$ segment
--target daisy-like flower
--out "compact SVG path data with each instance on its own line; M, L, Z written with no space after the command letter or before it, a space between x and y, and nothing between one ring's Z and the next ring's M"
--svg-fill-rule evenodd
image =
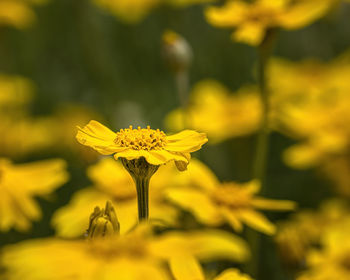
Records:
M78 127L79 130L76 137L81 144L91 147L100 153L106 155L114 154L115 159L121 159L122 163L133 179L136 185L138 202L139 220L148 219L148 204L149 182L151 177L157 170L159 166L174 160L177 167L180 171L185 171L190 159L190 153L199 150L203 144L207 142L206 134L190 130L185 130L179 133L169 136L159 129L153 130L148 126L145 130L140 127L135 129L131 126L116 133L96 121L91 121L83 128Z
M332 1L328 0L321 1L317 0L294 1L288 0L255 0L251 2L239 0L231 0L221 7L209 7L206 11L206 16L209 23L217 27L235 27L236 29L232 36L234 40L256 46L261 44L265 37L268 30L275 28L294 29L299 29L311 23L324 15L332 5Z
M243 87L237 92L232 93L230 90L220 83L214 80L203 80L196 84L192 90L190 95L189 106L184 110L179 108L169 113L165 120L165 125L173 131L178 131L184 128L184 124L191 128L207 133L209 139L211 144L220 142L230 138L239 137L252 134L258 130L261 119L262 109L257 90L253 87Z
M136 229L125 235L116 235L86 240L43 239L34 241L28 241L5 247L0 260L5 269L5 275L0 275L9 280L21 279L32 280L44 279L49 280L64 280L68 279L83 280L105 280L112 279L135 280L141 279L150 280L173 280L172 271L181 271L186 269L190 266L197 265L199 261L229 260L239 262L247 260L249 254L246 243L240 238L226 232L205 230L184 233L178 232L171 232L156 236L152 234L150 227L141 223ZM191 259L193 262L181 262L180 259ZM190 278L175 278L181 280ZM170 269L166 268L170 262Z
M350 220L347 219L336 226L329 227L326 232L324 232L321 238L321 246L317 249L309 250L306 260L307 270L300 275L296 280L321 280L336 279L343 280L350 279L350 243L349 239L350 227Z
M246 224L256 230L271 235L275 233L276 227L263 215L257 210L293 210L295 207L295 203L290 201L266 199L255 195L257 194L260 188L259 182L255 180L244 184L234 182L220 183L213 173L204 165L199 162L192 162L186 175L190 180L182 180L181 184L168 189L167 192L169 199L184 209L192 213L197 219L201 223L211 226L219 226L227 222L230 224L233 229L239 232L243 230L243 224ZM190 177L197 177L195 181ZM205 180L199 180L198 178L205 178Z
M40 219L42 214L38 205L34 198L36 196L45 196L49 194L67 181L68 175L65 169L65 161L57 159L41 161L32 163L14 165L8 159L0 159L0 231L7 231L13 228L20 231L24 231L29 229L31 225L31 221L36 221Z
M89 124L82 128L80 128L76 137L81 144L91 147L100 153L106 155L114 154L114 159L124 158L128 160L138 159L144 157L148 164L158 166L173 160L180 171L185 170L190 158L190 153L199 150L203 144L207 143L207 138L205 133L200 133L190 130L185 130L179 133L173 135L167 136L163 131L150 129L149 125L145 130L139 127L135 129L131 126L126 129L122 129L118 132L114 132L96 121L90 121Z
M111 158L104 158L96 164L91 166L87 170L87 175L93 183L93 185L78 191L74 195L68 205L61 208L54 214L52 221L53 226L60 237L71 238L82 236L88 225L87 217L96 205L102 205L106 200L110 200L115 206L121 226L120 230L122 234L131 230L137 222L138 215L136 206L137 200L137 194L132 179L123 167L121 163ZM150 189L149 205L150 203L150 220L163 224L175 226L179 210L171 204L165 202L165 191L171 179L179 173L174 166L168 164L160 167L156 175L152 180L152 186Z

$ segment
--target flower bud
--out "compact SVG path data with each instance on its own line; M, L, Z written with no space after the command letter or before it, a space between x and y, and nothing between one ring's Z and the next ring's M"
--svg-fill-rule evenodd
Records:
M162 37L163 53L164 58L168 65L170 69L176 73L183 72L188 70L191 64L193 55L192 50L188 42L180 35L172 31L168 30L164 32Z
M93 239L103 237L110 236L115 234L119 234L120 226L118 221L117 216L111 202L107 200L105 208L100 209L99 206L95 207L94 212L90 216L89 228L88 229L86 235L89 239Z

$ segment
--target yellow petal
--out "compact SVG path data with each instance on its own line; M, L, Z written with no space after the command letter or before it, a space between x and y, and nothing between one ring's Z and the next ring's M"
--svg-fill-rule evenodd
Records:
M242 231L243 227L242 223L239 218L239 215L234 212L236 211L231 211L229 208L225 207L219 207L220 211L224 217L235 231L240 232Z
M239 273L241 272L237 269L235 269L231 268L224 271L218 276L213 279L216 280L253 280L251 277L245 274Z
M172 273L176 280L205 280L205 278L201 267L198 261L192 256L184 256L182 257L175 257L170 259L170 268Z
M96 121L92 120L87 125L82 128L78 127L78 132L76 136L78 142L84 145L91 147L100 153L106 155L108 155L116 152L125 150L127 148L118 146L114 142L115 137L116 139L116 134L105 126Z
M241 22L245 17L247 9L249 9L248 5L242 1L228 1L225 6L219 7L210 7L205 10L205 15L208 22L213 25L219 27L231 27L235 26Z
M237 261L241 262L249 259L249 251L246 242L242 239L228 232L217 230L202 230L200 231L196 231L183 233L179 232L169 232L164 234L156 240L152 241L151 250L155 254L166 259L171 259L175 257L182 257L191 255L197 258L201 261L228 260Z
M266 28L262 23L256 22L247 22L247 23L240 25L232 35L232 39L239 42L243 42L253 46L256 46L260 44L264 38L265 34L265 28Z
M300 1L296 4L292 5L287 9L285 13L281 14L279 18L280 24L285 28L292 29L296 29L301 28L311 23L324 15L331 7L334 1L326 1L311 0L307 1Z
M167 136L167 143L165 147L166 150L176 152L180 152L187 153L196 151L200 149L202 145L206 143L208 140L205 133L199 133L195 131L191 130L185 130L183 131L173 135Z
M216 206L204 192L200 190L189 189L185 188L172 188L165 191L165 195L174 203L178 205L182 208L192 213L200 222L205 224L214 226L222 224L222 218Z
M295 202L286 200L277 200L261 198L254 198L251 203L252 203L253 206L260 209L273 210L278 211L295 210L297 206Z
M241 210L239 214L242 221L250 227L258 231L262 232L266 234L271 235L275 234L276 230L276 227L263 215L256 211L252 210Z

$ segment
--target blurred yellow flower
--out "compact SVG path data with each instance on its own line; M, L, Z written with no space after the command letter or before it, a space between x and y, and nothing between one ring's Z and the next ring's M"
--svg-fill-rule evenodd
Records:
M166 190L167 195L170 200L182 208L190 212L202 223L211 226L219 226L226 222L235 230L239 232L243 230L243 223L261 232L271 235L275 233L276 229L274 225L264 216L257 210L261 209L282 211L295 209L295 203L290 201L266 199L255 195L260 190L260 185L256 180L242 184L234 182L220 183L213 173L204 165L194 160L187 171L193 176L197 177L197 181L183 181L182 185L180 184Z
M36 19L36 16L30 4L41 4L46 2L46 0L1 0L0 3L0 25L8 25L13 26L19 29L23 29L28 27L34 23Z
M333 199L323 202L319 210L304 210L296 214L288 221L279 224L279 230L275 237L282 259L286 264L292 267L302 267L305 261L307 253L311 248L319 246L321 237L328 229L340 224L341 225L350 213L350 209L345 201L337 199Z
M0 231L7 231L13 228L20 231L27 231L31 226L31 221L38 221L41 217L41 212L39 207L34 198L36 196L46 196L68 180L68 175L65 169L65 162L59 159L39 161L37 162L15 165L9 160L4 158L0 160Z
M310 250L307 256L307 265L308 269L299 276L296 280L321 280L336 279L343 280L350 279L350 243L349 239L350 229L350 220L348 219L337 226L329 227L327 231L323 235L321 239L321 248L319 249Z
M173 135L167 136L163 131L150 129L149 125L146 129L133 129L132 125L128 129L123 129L115 133L101 124L95 121L90 121L89 124L79 130L76 137L81 144L91 147L100 153L106 155L114 154L114 159L123 158L130 160L137 159L143 157L149 164L157 166L164 164L170 161L174 161L179 170L185 170L190 158L190 153L198 150L208 141L205 133L200 133L190 130L185 130L179 133Z
M113 279L134 280L141 279L160 280L173 279L165 264L172 261L171 269L181 270L183 265L188 266L193 264L177 262L177 259L185 258L193 260L196 265L198 261L209 261L223 259L237 261L245 261L249 255L246 244L243 240L226 232L205 230L185 233L172 232L157 236L153 236L146 225L141 225L128 234L101 239L94 239L88 242L84 240L74 240L44 239L33 241L27 241L5 247L0 261L6 269L5 276L7 280L20 279L35 280L39 279L52 280L65 280L69 278L79 280L102 280Z
M32 82L28 79L20 76L13 76L4 74L0 74L0 113L6 113L11 115L19 109L24 110L24 105L27 105L31 100L33 96L34 86Z
M147 16L149 12L159 4L160 4L162 0L93 0L95 4L104 9L110 12L117 17L124 21L128 23L136 23L140 21Z
M198 83L194 88L191 94L189 105L186 112L179 108L169 113L165 121L167 127L173 131L178 131L184 129L184 122L191 128L207 133L211 143L216 143L232 137L237 137L251 134L258 130L261 114L261 105L255 88L245 87L232 95L229 90L219 83L213 80L205 80Z
M76 129L76 125L83 125L93 118L102 118L98 114L88 107L80 105L72 104L66 104L58 107L55 113L50 117L54 123L55 130L54 132L56 141L54 144L55 148L61 149L65 152L72 154L77 158L77 157L81 159L86 162L91 162L96 161L99 155L97 152L85 146L80 145L75 139Z
M24 116L19 118L6 115L1 115L0 132L2 136L0 139L0 151L1 155L15 158L22 157L30 153L53 147L57 140L52 132L52 128L54 124L50 118L33 118Z
M94 184L93 186L86 188L75 193L70 203L56 212L53 217L52 222L59 236L68 237L75 237L82 236L88 226L88 222L86 218L91 212L95 205L101 205L107 200L112 201L118 214L118 219L121 224L121 233L128 232L137 222L136 191L132 179L120 163L110 158L105 158L95 165L88 168L87 172L88 176ZM167 186L170 179L176 174L171 166L167 165L161 167L157 174L152 180L152 185L150 189L150 216L151 222L174 225L176 221L178 211L171 205L167 204L164 199L164 191Z
M235 27L236 29L232 36L233 40L246 43L255 46L261 44L268 30L280 27L286 29L299 29L311 23L321 17L327 12L333 2L329 0L320 1L316 0L293 1L289 0L256 0L252 2L237 0L229 0L221 7L209 7L205 13L208 22L214 26L219 27Z
M283 155L285 161L289 166L301 169L315 167L332 180L340 192L344 194L350 194L348 172L350 165L348 157L350 142L350 131L348 123L350 122L350 99L349 95L350 87L348 80L350 73L350 56L347 52L332 61L326 63L313 60L309 60L298 62L291 62L280 59L273 59L269 69L270 84L272 92L271 101L273 113L272 118L273 127L280 132L299 141L294 145L288 148ZM284 72L283 79L279 74Z

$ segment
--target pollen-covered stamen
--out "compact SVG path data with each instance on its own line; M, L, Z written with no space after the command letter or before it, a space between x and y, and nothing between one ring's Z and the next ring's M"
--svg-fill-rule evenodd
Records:
M166 136L164 132L158 129L156 130L151 129L148 125L146 129L139 127L135 130L131 125L129 128L123 129L116 133L117 136L114 141L117 145L130 148L136 150L162 150L166 143Z
M252 198L251 194L247 192L244 188L231 184L228 183L216 189L215 190L212 194L212 198L215 202L216 204L232 208L242 208L249 207L251 202L251 198Z

